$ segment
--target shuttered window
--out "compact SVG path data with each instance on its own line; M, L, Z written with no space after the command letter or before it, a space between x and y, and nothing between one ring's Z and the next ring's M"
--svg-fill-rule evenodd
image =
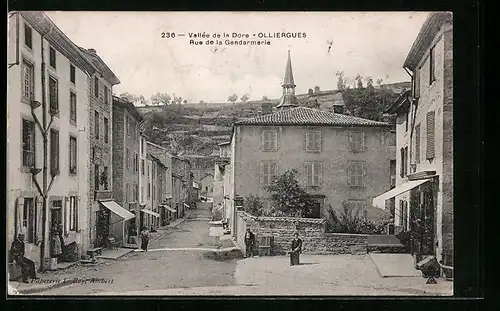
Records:
M416 163L420 163L420 124L418 124L415 129L415 161Z
M24 198L21 205L22 211L22 230L25 230L24 234L25 233L28 243L35 243L36 239L36 227L37 219L35 203L35 198Z
M322 178L322 164L319 162L305 162L304 165L305 169L306 185L310 187L319 187L321 184Z
M265 161L261 162L261 183L263 187L266 187L272 184L273 181L277 175L277 162L273 161Z
M50 158L51 174L54 175L58 175L60 167L59 166L59 159L60 155L59 148L59 133L57 130L51 129L50 132Z
M23 72L22 77L23 78L22 83L22 94L25 99L31 100L33 99L34 89L34 68L33 64L25 60L23 60L22 67Z
M365 133L363 132L350 132L349 135L349 141L350 151L355 152L361 152L365 150Z
M22 134L23 138L22 147L22 165L25 167L30 167L30 168L35 166L35 123L29 120L23 119L22 122Z
M429 63L430 68L429 75L429 85L430 85L436 80L435 73L435 47L432 47L430 51L430 58Z
M94 96L97 97L99 96L99 81L98 77L94 77Z
M263 130L262 133L262 150L265 151L277 151L277 143L278 145L277 138L277 130Z
M320 131L312 131L310 132L306 132L305 137L305 148L307 152L320 152L322 148L322 143L321 145L322 140Z
M364 161L351 161L349 162L348 171L348 185L351 187L364 187L365 185L365 168L366 166Z
M433 159L435 156L435 111L431 111L427 113L426 118L426 127L427 131L426 132L427 140L426 155L426 159Z
M420 96L420 69L416 69L414 74L413 81L413 95L415 98L419 98Z

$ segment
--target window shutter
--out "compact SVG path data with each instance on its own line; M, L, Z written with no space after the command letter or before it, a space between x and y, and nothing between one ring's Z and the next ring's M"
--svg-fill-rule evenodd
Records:
M67 235L69 228L69 220L70 222L69 215L69 202L68 197L64 197L64 203L62 209L63 216L64 222L64 235Z
M36 213L35 211L36 218L35 235L35 239L37 244L42 241L43 233L43 224L42 220L43 210L43 198L42 196L38 196L37 198L36 196Z
M279 138L278 140L279 135L278 130L274 130L273 132L274 136L273 134L274 140L274 151L278 151L279 149Z
M104 100L104 85L100 80L99 83L99 98Z
M420 125L419 123L416 127L415 144L415 161L416 163L420 163Z
M426 158L430 159L434 158L435 154L435 115L434 111L432 111L427 113L426 119L427 127L427 139Z
M264 151L266 150L266 130L262 130L261 137L261 150Z
M16 211L15 218L16 216L15 231L15 238L17 237L18 233L22 232L23 228L22 227L22 218L24 206L24 197L20 196L17 200Z
M367 150L366 141L366 134L367 133L363 132L361 134L361 151L365 151Z
M350 132L348 134L348 141L349 149L350 151L354 151L353 144L353 134L354 133Z
M74 198L75 212L75 231L77 231L78 232L80 227L79 222L79 204L80 198L79 196L75 196Z
M305 142L304 146L305 151L309 151L310 150L309 145L310 137L309 139L309 134L307 131L305 134Z
M365 187L366 181L365 183L366 177L366 165L365 163L361 163L361 171L362 169L361 174L362 172L361 184L359 184L363 187Z
M265 166L264 162L260 162L259 165L259 183L261 188L263 188L265 186L264 179L264 166Z
M317 167L317 186L320 187L322 186L322 180L323 170L321 161L316 163Z

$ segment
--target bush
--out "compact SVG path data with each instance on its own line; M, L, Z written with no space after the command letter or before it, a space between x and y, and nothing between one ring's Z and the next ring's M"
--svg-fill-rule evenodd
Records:
M243 210L248 213L254 216L262 216L264 212L263 204L261 200L258 196L249 195L244 199Z
M346 202L342 202L342 209L338 217L336 213L331 206L328 210L327 229L328 232L357 234L384 234L386 229L387 221L376 222L367 219L366 214L366 210L362 216L359 210L351 210L348 206Z

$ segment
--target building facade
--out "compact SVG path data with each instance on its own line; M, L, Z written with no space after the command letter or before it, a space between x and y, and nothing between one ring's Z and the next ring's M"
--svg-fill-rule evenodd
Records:
M88 154L90 155L89 176L90 176L88 193L89 199L88 217L90 221L89 239L92 246L99 245L107 230L102 227L97 227L98 217L102 216L104 210L100 202L113 199L113 165L112 144L113 140L112 119L112 96L113 86L121 82L98 55L94 49L85 49L80 47L81 52L87 56L98 70L92 75L88 77L88 85L90 105L88 107L88 116L89 124L87 133L89 142Z
M139 196L139 173L140 136L139 125L143 119L133 104L123 99L113 96L113 107L112 111L113 129L114 134L112 147L113 149L113 195L114 199L120 206L136 216L122 224L118 221L111 220L113 236L127 244L127 243L134 244L133 240L128 238L138 231L137 217L140 213ZM124 230L120 227L124 225ZM119 233L122 229L122 234Z
M88 114L89 104L87 71L91 76L97 69L45 14L40 12L20 12L9 15L8 42L8 79L7 112L8 127L7 152L7 232L9 245L18 233L22 232L26 234L26 256L32 259L38 268L43 259L51 257L51 228L61 223L65 245L76 245L81 255L89 245L89 222L87 210L89 202L88 192L89 182L89 158L77 156L90 148L86 131L89 123ZM45 192L47 196L45 201L42 196Z
M436 255L437 259L447 265L453 265L453 92L453 26L451 13L431 13L425 22L412 47L403 66L412 74L413 91L403 93L387 112L397 114L397 148L398 154L396 162L396 187L376 200L381 205L381 201L395 197L395 227L401 231L411 230L418 234L412 252Z
M163 186L161 186L161 191L157 193L158 197L158 213L160 214L159 225L163 226L178 218L179 213L178 212L180 196L180 189L176 180L176 175L174 172L174 166L179 164L175 159L177 158L169 153L167 149L148 141L147 143L147 151L151 159L153 157L159 161L164 168L162 170L163 174L162 176ZM151 160L151 166L153 165ZM152 190L153 186L150 187Z
M283 95L277 107L277 112L253 118L238 121L234 124L229 156L230 170L228 203L235 205L230 208L235 216L235 206L240 204L241 200L250 195L259 196L267 209L271 205L267 188L275 177L293 168L299 172L299 181L316 199L316 207L305 217L318 218L327 217L329 208L339 212L344 204L354 209L363 210L371 206L373 197L390 189L390 176L391 142L396 142L391 137L392 133L389 124L306 107L298 107L298 102L295 96L295 85L289 55L283 85Z

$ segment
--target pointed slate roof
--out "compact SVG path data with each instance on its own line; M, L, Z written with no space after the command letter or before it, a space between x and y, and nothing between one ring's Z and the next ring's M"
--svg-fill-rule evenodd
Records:
M352 116L325 111L311 108L301 107L296 107L285 110L281 110L274 113L252 118L239 120L234 125L314 125L337 126L357 126L380 127L391 127L389 123L375 121Z
M283 84L281 85L284 87L286 86L291 87L295 87L296 85L295 86L293 75L291 62L290 51L288 51L288 57L286 67Z

